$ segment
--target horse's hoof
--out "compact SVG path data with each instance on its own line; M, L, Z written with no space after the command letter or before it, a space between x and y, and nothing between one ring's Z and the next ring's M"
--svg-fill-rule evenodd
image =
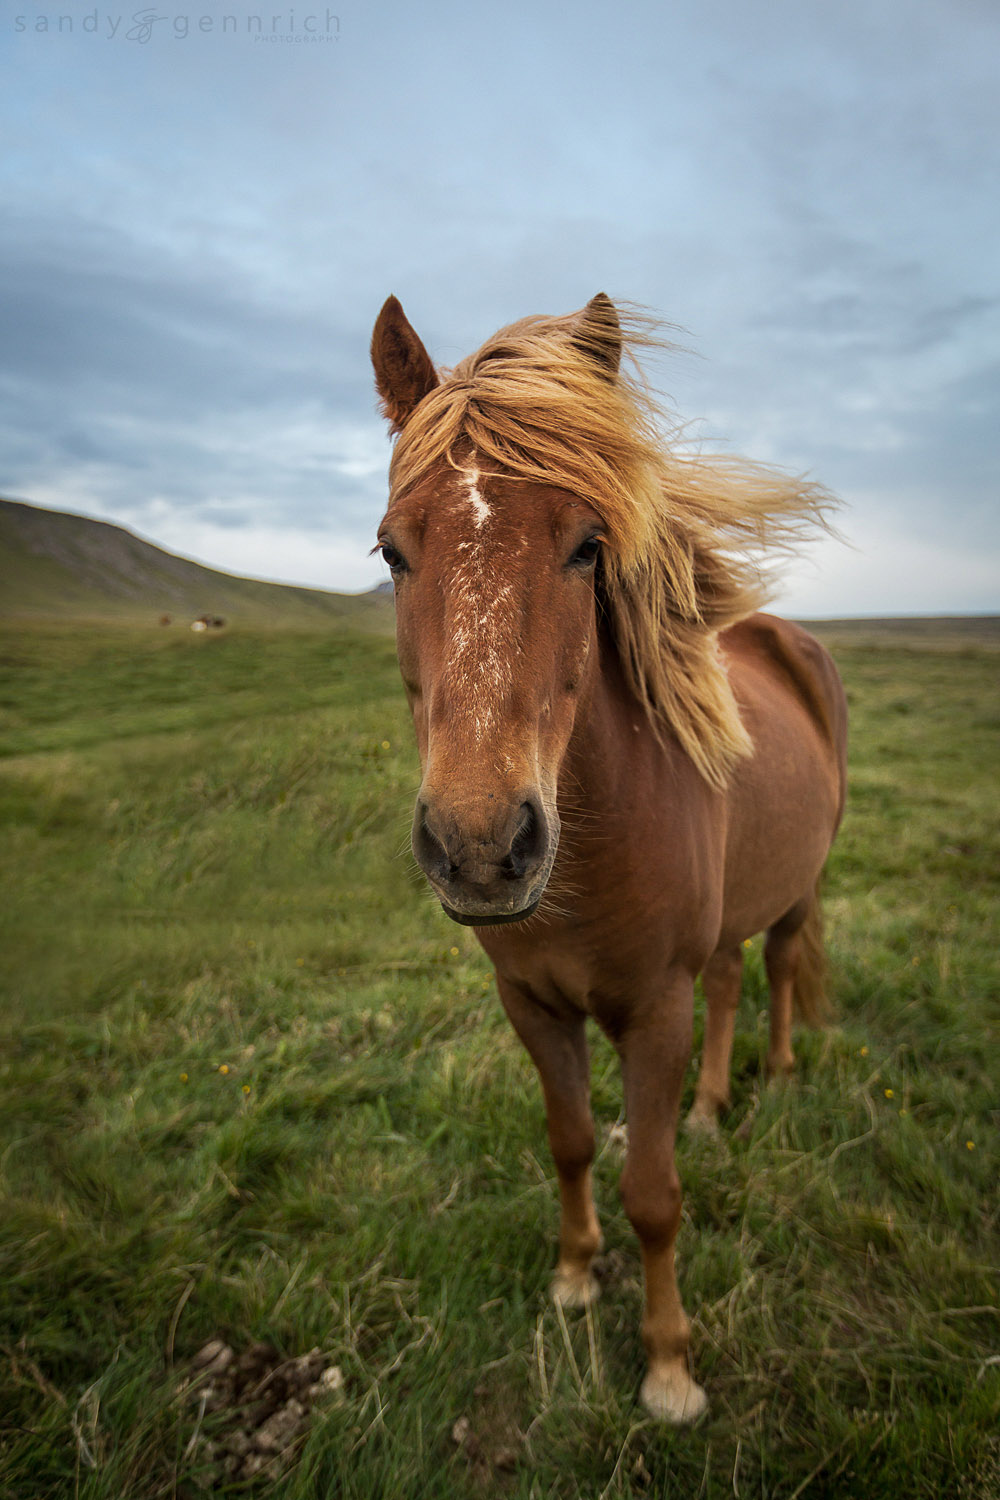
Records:
M686 1118L686 1129L692 1133L707 1135L718 1135L719 1131L718 1120L714 1108L699 1105L695 1102Z
M643 1383L640 1394L642 1402L652 1417L675 1425L693 1424L707 1409L708 1402L705 1390L692 1379L683 1364L676 1364L656 1372L650 1371Z
M599 1285L590 1271L560 1269L554 1273L550 1288L553 1301L565 1308L582 1309L593 1303L599 1295Z

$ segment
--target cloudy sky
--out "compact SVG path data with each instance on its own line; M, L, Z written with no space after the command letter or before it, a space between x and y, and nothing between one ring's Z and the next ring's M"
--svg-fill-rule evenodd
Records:
M3 0L0 4L0 493L117 521L170 548L227 570L353 591L379 580L382 566L367 557L384 499L388 444L374 405L366 346L384 296L396 292L435 359L452 363L514 317L577 308L598 290L651 307L684 331L656 378L706 442L814 475L844 499L840 528L854 546L824 542L790 574L780 604L802 615L1000 611L1000 294L1000 14L994 0L632 0L614 7L594 3L341 0L262 11L255 0L97 0Z

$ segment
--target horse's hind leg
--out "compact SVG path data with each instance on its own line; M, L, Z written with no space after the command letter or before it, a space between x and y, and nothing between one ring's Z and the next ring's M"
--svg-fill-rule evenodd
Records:
M767 931L764 950L765 963L770 993L770 1038L766 1066L769 1077L786 1075L794 1071L795 1059L791 1044L791 1030L796 974L800 963L802 944L802 929L809 910L810 902L806 899L798 903Z
M716 950L702 972L702 982L706 1001L706 1013L704 1043L694 1103L687 1117L688 1127L713 1131L717 1125L718 1110L728 1106L731 1056L736 1014L739 1002L743 962L742 949L738 946Z
M596 1144L589 1096L589 1060L585 1034L585 1017L581 1014L556 1015L542 1007L531 995L498 976L498 987L507 1015L537 1067L544 1092L550 1146L558 1174L561 1205L559 1256L552 1284L553 1298L564 1306L583 1307L595 1298L599 1289L590 1266L601 1243L601 1233L593 1200L591 1168Z

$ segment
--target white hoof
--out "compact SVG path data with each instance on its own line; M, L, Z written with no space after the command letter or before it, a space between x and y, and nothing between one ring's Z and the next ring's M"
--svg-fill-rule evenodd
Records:
M553 1300L562 1307L581 1309L593 1303L599 1295L599 1285L594 1277L589 1271L557 1269L553 1276L550 1289Z
M718 1120L714 1109L709 1106L699 1106L696 1102L686 1117L686 1126L689 1132L697 1134L714 1136L719 1134Z
M656 1373L650 1371L643 1383L640 1394L643 1405L655 1419L677 1425L694 1423L707 1409L708 1401L703 1388L695 1382L682 1365L678 1364Z

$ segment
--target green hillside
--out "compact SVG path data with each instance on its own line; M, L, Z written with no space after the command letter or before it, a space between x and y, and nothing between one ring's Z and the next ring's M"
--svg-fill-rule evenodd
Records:
M800 622L836 653L838 649L926 651L1000 650L1000 615L928 616L807 620Z
M336 622L375 631L392 630L392 600L378 590L354 597L321 590L275 584L229 575L166 551L114 524L7 500L0 500L0 615L10 617L59 618L154 622L167 613L181 623L207 613L237 623L304 625Z

